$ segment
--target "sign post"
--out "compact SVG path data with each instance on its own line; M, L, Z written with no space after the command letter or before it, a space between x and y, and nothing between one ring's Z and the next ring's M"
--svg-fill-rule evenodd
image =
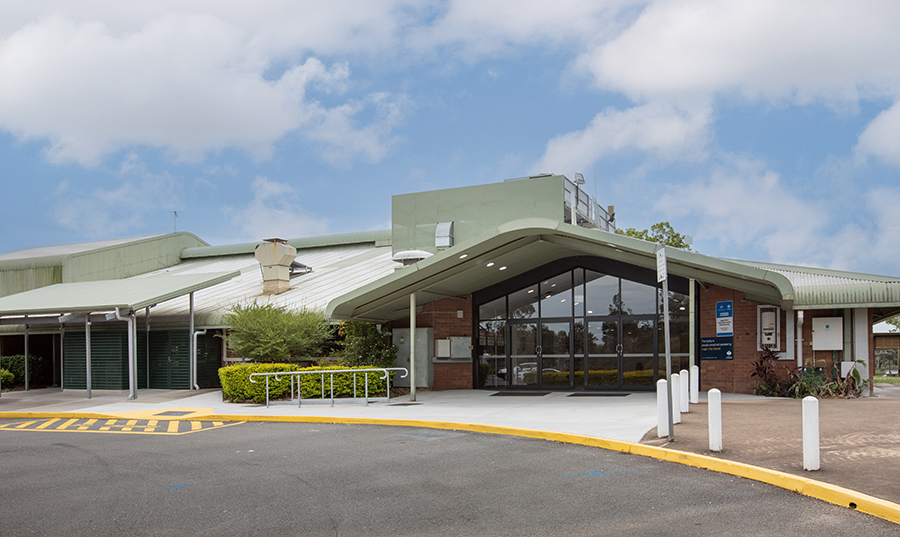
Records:
M671 377L672 371L670 343L669 298L667 276L667 261L665 245L661 245L657 252L657 270L658 282L662 282L663 290L664 326L666 365L666 371L667 387L666 392L668 411L668 418L669 440L674 442L674 425L672 389L672 381Z

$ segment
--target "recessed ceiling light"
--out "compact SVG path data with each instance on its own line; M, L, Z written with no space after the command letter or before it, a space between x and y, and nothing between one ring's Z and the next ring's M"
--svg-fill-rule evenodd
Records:
M588 313L591 314L594 312L592 310L588 310Z
M498 269L501 270L501 271L506 269L507 267L505 266L503 266Z
M564 302L567 300L564 298L559 302Z
M459 259L463 259L467 257L469 255L464 253L465 254L460 255L459 258Z
M534 292L534 289L530 289L526 292L528 293L529 293L529 294Z
M485 266L490 267L492 267L494 264L494 262L490 262Z

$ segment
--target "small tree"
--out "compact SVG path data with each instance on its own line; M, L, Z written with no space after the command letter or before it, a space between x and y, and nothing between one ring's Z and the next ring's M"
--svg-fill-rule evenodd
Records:
M349 366L361 366L365 365L377 367L392 367L399 351L397 346L389 343L386 335L379 333L372 323L349 321L341 324L338 334L343 337L341 357Z
M227 340L230 348L241 356L260 362L269 362L319 356L332 336L328 322L320 312L307 310L294 311L282 306L255 303L234 306L225 317L225 321L230 327Z
M690 250L690 246L686 241L687 237L679 233L675 232L673 227L667 222L660 222L655 224L648 230L639 231L634 228L629 228L625 230L617 229L616 233L627 236L632 237L681 249Z

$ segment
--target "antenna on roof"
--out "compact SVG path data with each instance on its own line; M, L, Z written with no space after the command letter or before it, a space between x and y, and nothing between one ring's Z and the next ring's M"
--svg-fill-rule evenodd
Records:
M177 220L178 214L176 210L173 210L173 233L177 233Z
M575 173L574 178L575 176L575 182L577 185L581 185L585 184L585 180L583 174L581 173Z

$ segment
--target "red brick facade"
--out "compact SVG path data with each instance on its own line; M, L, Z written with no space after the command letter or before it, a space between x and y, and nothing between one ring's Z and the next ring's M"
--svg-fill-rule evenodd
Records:
M700 305L699 316L700 338L714 337L716 333L716 302L733 300L734 330L734 360L700 360L701 390L706 391L715 388L727 393L745 393L752 394L759 379L751 376L753 365L760 355L757 345L757 320L759 303L746 300L745 293L714 285L700 289L699 298ZM823 367L828 377L831 373L833 364L833 351L812 351L812 319L818 317L843 317L843 310L805 310L802 331L802 355L804 364ZM796 320L781 311L780 320L780 353L788 353L788 345L794 348L794 360L779 360L775 366L780 379L787 379L796 366L796 342L787 340L787 323L795 324ZM868 339L870 372L874 370L874 337L870 329ZM871 327L873 319L872 310L867 311L867 325ZM842 353L838 352L838 362Z
M432 328L434 340L446 339L450 337L472 337L472 298L470 294L465 297L444 299L432 302L424 305L421 312L416 314L416 327L421 328ZM433 390L468 389L473 388L472 362L453 362L451 363L434 363ZM391 322L391 328L409 328L409 318ZM458 314L462 310L462 317Z

